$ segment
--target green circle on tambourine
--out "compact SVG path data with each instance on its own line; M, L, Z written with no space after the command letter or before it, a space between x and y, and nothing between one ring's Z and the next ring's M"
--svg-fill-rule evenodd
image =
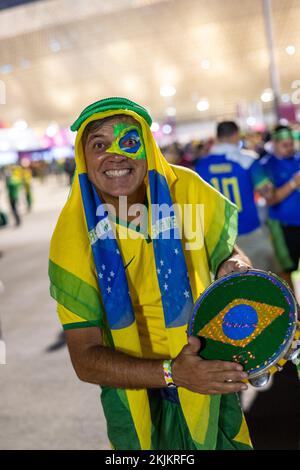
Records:
M214 360L234 361L243 365L245 371L252 374L268 367L284 352L294 333L296 322L296 306L294 298L288 287L280 281L277 276L261 271L251 270L244 273L233 273L216 281L206 289L195 304L193 313L189 328L189 334L200 337L201 341L200 356L205 359Z

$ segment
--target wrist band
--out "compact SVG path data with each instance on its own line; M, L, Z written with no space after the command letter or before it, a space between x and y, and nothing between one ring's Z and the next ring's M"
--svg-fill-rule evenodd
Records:
M163 368L164 378L167 386L170 387L176 387L175 383L173 382L172 373L172 360L164 360L163 363Z
M294 181L292 178L289 182L290 185L293 190L296 189L297 185L295 181Z

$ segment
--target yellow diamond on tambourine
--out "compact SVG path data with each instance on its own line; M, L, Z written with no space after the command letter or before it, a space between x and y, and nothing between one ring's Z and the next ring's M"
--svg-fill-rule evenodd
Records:
M276 319L284 313L284 309L279 307L260 302L252 301L245 299L236 299L231 302L197 333L198 336L202 336L208 338L235 346L245 347L252 341Z

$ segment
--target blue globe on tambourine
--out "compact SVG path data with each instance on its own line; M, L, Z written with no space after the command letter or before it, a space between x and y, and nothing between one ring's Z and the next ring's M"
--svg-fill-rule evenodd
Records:
M273 373L280 370L289 359L295 361L300 354L300 330L297 315L297 303L293 294L288 285L273 273L253 269L245 272L235 272L221 278L212 283L201 295L195 304L188 330L189 335L198 336L203 340L200 355L203 359L233 361L242 364L249 377L249 381L253 386L260 387L265 385Z

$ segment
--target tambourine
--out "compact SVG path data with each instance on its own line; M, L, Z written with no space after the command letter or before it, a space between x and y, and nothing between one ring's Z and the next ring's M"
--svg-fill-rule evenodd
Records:
M262 387L267 384L271 375L281 370L287 361L296 362L300 352L300 324L298 320L298 308L296 300L290 288L286 283L273 273L252 269L245 272L234 272L215 281L204 291L196 302L194 306L188 330L188 335L199 336L201 340L200 356L204 359L211 360L221 360L241 363L248 374L248 380L253 387Z

